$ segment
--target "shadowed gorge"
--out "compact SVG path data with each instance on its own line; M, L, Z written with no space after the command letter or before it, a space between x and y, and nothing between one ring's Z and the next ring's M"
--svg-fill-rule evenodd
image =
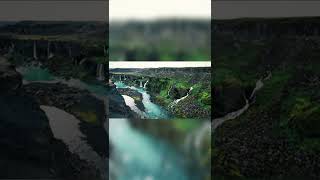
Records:
M253 179L319 179L319 138L318 134L319 128L318 108L319 104L319 55L320 43L319 38L320 18L314 18L280 18L268 19L258 18L250 19L214 20L215 27L213 29L215 46L213 46L213 51L215 66L213 73L213 95L215 100L213 104L213 139L212 174L215 179L226 179L230 178Z

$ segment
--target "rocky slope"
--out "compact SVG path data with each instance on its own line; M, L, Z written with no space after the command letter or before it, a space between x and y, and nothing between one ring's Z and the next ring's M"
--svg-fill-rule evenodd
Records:
M54 138L49 125L48 120L37 101L24 90L22 86L21 76L15 71L14 67L4 58L0 58L0 78L1 88L0 105L1 109L0 116L0 127L1 131L0 136L1 152L0 165L1 169L0 178L52 178L87 179L101 179L100 173L94 168L81 159L76 155L69 152L65 144Z

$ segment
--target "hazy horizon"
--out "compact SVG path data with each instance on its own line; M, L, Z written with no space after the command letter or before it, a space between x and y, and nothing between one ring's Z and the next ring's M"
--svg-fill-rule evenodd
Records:
M185 61L165 61L167 62L161 61L109 61L109 69L114 69L121 68L132 69L155 68L179 68L198 67L211 67L211 61L195 61L191 62Z

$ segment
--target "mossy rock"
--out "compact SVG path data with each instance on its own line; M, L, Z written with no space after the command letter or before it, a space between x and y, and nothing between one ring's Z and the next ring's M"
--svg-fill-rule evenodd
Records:
M300 112L297 110L295 111L298 111L294 114L293 121L293 125L296 130L302 135L309 137L320 137L320 106L318 105L316 106L305 109L304 107Z
M77 115L84 121L88 123L97 124L98 124L98 120L97 116L95 112L85 111L87 112L76 112Z

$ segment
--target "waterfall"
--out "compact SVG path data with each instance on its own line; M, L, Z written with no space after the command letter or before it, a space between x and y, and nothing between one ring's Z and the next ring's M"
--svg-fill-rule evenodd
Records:
M36 61L38 59L37 54L37 50L36 43L34 40L33 49L33 57Z
M256 83L256 85L251 94L249 99L253 98L253 97L257 91L261 89L263 86L264 85L261 79L259 79Z
M97 80L102 81L106 80L105 79L104 70L104 64L98 64L97 66L97 70L96 77L97 75Z
M81 65L88 59L84 58L80 60L79 65Z
M142 85L142 81L140 79L140 87L144 87Z
M244 99L246 100L246 103L244 107L236 111L229 113L226 115L222 117L218 118L212 120L212 127L213 125L212 129L213 131L222 124L226 121L234 119L238 117L246 111L249 107L250 106L249 103L248 99Z
M247 98L245 97L246 104L245 105L245 106L238 110L227 114L225 116L217 118L212 120L212 130L214 133L214 130L226 121L234 119L238 117L246 111L250 106L250 105L249 101L252 100L257 92L258 91L264 86L263 80L267 80L271 78L272 75L271 72L269 72L267 77L259 79L256 83L256 85L252 92L250 96L249 100Z
M146 88L146 86L149 81L150 80L147 80L143 87L144 88Z
M121 76L120 74L120 83L122 81Z
M177 99L170 103L168 107L171 108L172 108L176 105L182 100L188 97L193 88L194 87L190 87L189 91L188 91L187 95L181 98Z
M51 51L50 53L51 42L49 41L48 40L47 51L47 59L51 59L54 55Z

